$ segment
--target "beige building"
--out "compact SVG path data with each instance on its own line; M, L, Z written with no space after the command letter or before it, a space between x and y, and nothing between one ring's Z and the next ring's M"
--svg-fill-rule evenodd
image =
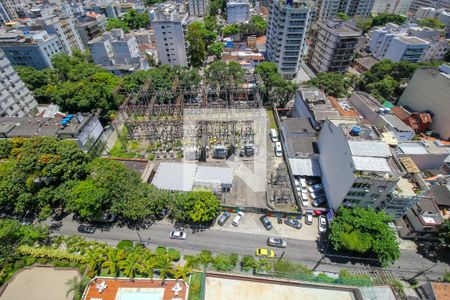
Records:
M309 65L317 72L346 72L352 61L358 39L362 35L361 31L345 22L341 21L335 21L327 20L325 21L319 21L313 25L312 30L313 34L311 34L312 40L312 45L309 54Z
M433 121L431 127L434 132L439 134L442 139L450 139L450 66L446 65L443 65L437 69L429 68L418 69L414 74L410 82L400 98L398 105L409 107L410 110L419 112L426 111L431 112Z

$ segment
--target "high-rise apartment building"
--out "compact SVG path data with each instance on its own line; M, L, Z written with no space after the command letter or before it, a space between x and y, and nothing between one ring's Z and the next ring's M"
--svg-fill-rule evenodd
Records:
M209 7L210 3L209 0L188 0L188 8L189 16L207 16L209 13Z
M2 50L0 50L0 118L8 116L15 116L20 117L28 115L38 104L31 93L19 77L11 65L8 59Z
M0 1L0 24L2 23L6 23L12 21L16 19L23 18L25 17L24 7L25 1L21 0L4 0Z
M65 53L71 56L72 52L72 49L77 49L83 51L86 49L81 38L76 28L76 20L71 17L57 16L53 15L51 16L34 19L29 22L29 26L33 29L39 29L47 31L49 34L56 35L60 41Z
M152 25L154 31L157 48L159 53L160 63L175 66L177 65L182 66L188 66L188 61L186 47L185 37L184 35L186 27L188 23L188 16L180 6L172 2L168 2L157 5L151 13L153 18Z
M317 72L346 72L353 59L353 56L358 39L362 35L362 31L350 25L350 23L342 21L337 21L325 20L316 22L312 27L311 36L312 43L308 53L308 64Z
M269 10L270 11L268 23L266 44L268 60L277 64L278 70L285 78L294 78L299 68L300 61L305 49L305 43L307 34L316 11L315 7L307 0L271 0Z
M371 11L375 0L319 0L317 4L319 8L318 17L319 20L332 19L336 17L338 13L343 13L351 17L357 16L364 17L364 18L370 16Z
M447 10L450 10L450 0L412 0L409 10L412 12L416 12L420 7L431 7L436 9L440 9L443 8Z
M52 68L51 57L56 54L65 53L61 44L57 36L55 35L50 35L45 31L32 31L24 33L23 31L13 30L2 34L0 34L0 47L8 58L12 65L29 66L39 69Z

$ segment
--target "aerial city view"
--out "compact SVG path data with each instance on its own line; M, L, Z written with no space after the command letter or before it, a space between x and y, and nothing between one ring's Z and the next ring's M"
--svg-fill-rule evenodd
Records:
M450 300L450 0L0 0L0 300L378 300L413 299Z

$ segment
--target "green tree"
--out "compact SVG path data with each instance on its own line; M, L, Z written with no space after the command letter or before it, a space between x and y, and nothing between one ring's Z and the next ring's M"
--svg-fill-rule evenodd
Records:
M407 17L400 15L383 13L372 18L372 26L383 26L388 23L394 23L398 25L404 24L407 19Z
M267 25L267 21L262 17L257 15L253 15L248 23L244 23L240 24L239 33L240 33L244 36L254 35L259 36L264 35L266 31Z
M146 28L150 23L150 19L148 14L145 11L141 13L139 13L134 9L130 9L132 10L129 10L123 15L122 20L126 23L129 28L134 29Z
M450 220L447 219L440 225L439 230L439 237L441 245L441 246L446 247L450 247Z
M230 62L226 63L222 61L215 61L209 65L205 71L206 78L207 78L209 83L216 85L220 85L222 87L226 87L235 86L240 84L244 82L245 71L242 68L239 63L235 62Z
M255 73L261 77L262 83L261 90L263 97L263 103L270 103L270 94L272 90L276 85L282 79L280 74L278 72L276 64L272 62L263 62L256 65L255 69Z
M181 277L186 283L187 281L187 277L192 271L192 269L188 262L183 265L184 266L177 265L173 271L172 273L177 282L178 282Z
M91 278L87 277L82 277L80 280L77 276L73 278L68 280L66 284L68 285L68 289L66 295L67 298L70 294L73 294L73 300L81 300L83 294L86 287L89 283Z
M445 282L450 282L450 272L445 272L442 278L442 280Z
M119 262L119 265L122 271L123 275L129 278L133 281L135 277L137 270L139 270L140 266L141 266L140 261L141 258L138 252L134 252L128 254L125 259Z
M173 273L173 264L167 254L166 254L158 258L158 266L160 277L164 284L164 282L168 275Z
M109 248L106 253L106 260L102 263L102 267L107 269L109 274L115 277L117 277L119 270L120 270L119 265L120 261L124 258L125 254L125 252L124 251L119 249Z
M330 240L335 250L340 250L344 249L368 256L374 256L384 266L389 265L399 258L400 252L395 233L388 224L392 219L383 212L377 212L373 209L353 208L352 209L341 207L331 224L330 229Z
M97 274L100 269L101 264L105 261L104 253L102 249L98 248L91 248L86 251L86 252L84 256L84 260L87 264L89 270L90 270L91 274Z
M352 18L346 14L342 12L338 12L340 13L337 13L337 17L342 20L345 21L349 20L350 19Z
M386 77L379 81L372 83L368 84L366 87L367 91L371 94L376 98L380 99L381 102L385 99L391 100L393 98L395 91L398 87L398 82L391 77L392 76L387 75Z
M204 28L204 24L198 21L195 21L188 25L187 29L186 38L189 44L189 48L190 62L193 67L202 67L206 58L207 50L207 44L205 41Z
M222 55L224 47L223 43L218 41L216 41L208 46L208 54L216 56L217 59L220 59Z
M426 18L419 21L419 25L424 26L422 27L427 27L435 29L443 29L447 25L440 20L436 18Z
M165 2L165 0L144 0L144 4L147 6L151 6L156 4Z
M241 265L242 270L248 272L246 271L250 271L256 268L258 263L254 257L246 255L242 258Z
M106 29L107 31L111 31L113 29L122 29L125 33L129 33L130 31L130 27L129 27L127 22L120 19L114 18L112 18L107 20L107 24Z
M71 194L68 198L67 207L70 211L78 213L82 218L92 217L96 217L101 215L105 208L109 200L108 190L104 188L99 188L95 182L91 180L84 180L86 181L81 181L73 187Z
M154 256L147 256L141 263L138 271L146 275L151 278L151 279L153 283L153 277L155 269L158 267L159 263L158 257Z
M223 37L224 36L231 36L239 33L240 32L240 28L238 24L232 24L225 26L222 30Z
M293 99L298 88L298 85L292 81L281 79L282 80L278 81L275 87L274 92L274 99L273 97L274 102L278 104L279 106L284 107L289 101Z
M310 80L311 84L323 90L325 94L336 97L344 97L347 93L348 83L344 74L339 73L327 72L328 73L322 72L323 73L318 73L316 77Z
M174 218L178 220L183 221L198 223L202 223L211 222L218 214L220 210L220 202L211 191L203 190L198 190L189 192L178 195L175 200L172 208L171 209L171 213Z
M212 15L205 17L204 22L206 31L207 30L212 31L216 31L218 29L217 18L215 15Z

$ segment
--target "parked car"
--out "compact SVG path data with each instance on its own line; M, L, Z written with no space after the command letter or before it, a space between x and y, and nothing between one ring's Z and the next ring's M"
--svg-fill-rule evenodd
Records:
M305 223L309 225L311 225L313 221L313 212L311 210L307 210L306 212L306 216Z
M294 181L295 187L297 191L301 191L302 189L300 183L301 182L297 179L294 179Z
M231 216L231 215L228 211L224 211L224 212L219 218L217 222L218 225L223 226L226 222Z
M275 156L280 157L282 156L282 149L281 144L280 142L276 142L275 145L274 149L275 153Z
M314 200L312 203L313 206L316 207L323 205L326 201L326 198L324 197L319 197L315 199Z
M312 193L316 191L322 190L323 188L322 184L318 183L319 184L315 184L309 187L308 191Z
M239 224L241 220L244 216L244 213L240 211L239 211L235 217L232 222L232 225L236 227L240 225Z
M287 242L284 240L280 238L274 237L269 237L267 240L267 245L273 247L282 248L286 248L287 246Z
M327 229L327 224L326 217L324 215L320 215L319 218L319 232L321 232L321 233L326 231Z
M302 225L302 223L298 220L296 219L286 218L284 221L285 224L292 227L297 229L301 229Z
M302 178L300 178L300 184L303 190L304 187L306 189L307 188L306 179Z
M257 249L256 250L256 256L261 257L271 258L275 257L275 252L272 250L264 248L259 248Z
M169 237L172 239L185 240L187 236L187 234L185 232L181 231L171 231Z
M318 179L313 178L312 179L308 179L307 182L308 185L312 186L312 185L321 183L321 180L317 178Z
M309 204L308 198L306 193L302 193L301 195L302 201L302 205L304 206L308 206Z
M271 230L273 228L271 223L268 217L267 216L263 216L261 217L260 218L260 219L262 223L266 229L267 230Z
M80 225L78 228L78 232L82 233L91 234L95 233L96 229L94 226L86 225Z
M326 196L325 195L323 191L324 190L319 190L317 191L316 191L312 193L310 193L311 198L314 199L322 197Z

